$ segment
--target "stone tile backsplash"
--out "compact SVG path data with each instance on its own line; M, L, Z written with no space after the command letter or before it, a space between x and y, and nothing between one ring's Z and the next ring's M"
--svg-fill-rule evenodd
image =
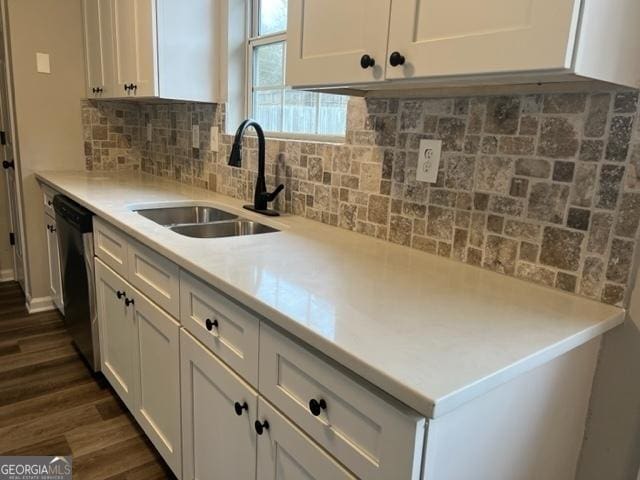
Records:
M271 139L267 141L267 181L270 189L283 182L286 188L275 206L281 210L382 239L609 303L622 305L628 292L640 217L640 122L638 118L638 92L612 90L603 92L416 99L350 99L345 144L335 144ZM212 124L224 129L224 105L179 103L120 103L87 101L83 108L87 169L136 169L251 201L257 168L257 141L246 139L242 169L230 167L226 164L233 136L222 135L218 154L210 151L209 131ZM423 138L442 139L442 157L437 182L431 185L416 181L419 141ZM192 148L191 127L200 125L200 146ZM151 141L147 141L147 124L151 124Z

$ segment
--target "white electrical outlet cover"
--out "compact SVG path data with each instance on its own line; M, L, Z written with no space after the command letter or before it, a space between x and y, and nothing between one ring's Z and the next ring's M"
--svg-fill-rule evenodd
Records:
M192 147L195 148L199 148L199 125L193 125L192 128Z
M437 179L440 161L442 144L442 140L434 140L422 139L420 143L418 161L418 165L416 175L417 180L422 182L435 183Z

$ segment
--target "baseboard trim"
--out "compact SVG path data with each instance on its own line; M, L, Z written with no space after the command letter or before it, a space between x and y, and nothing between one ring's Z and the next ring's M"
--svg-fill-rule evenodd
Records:
M4 270L0 270L0 283L2 282L6 282L13 281L15 278L13 269L2 269Z
M56 307L53 301L53 298L49 296L50 297L43 297L31 298L27 297L26 306L29 314L37 313L54 310Z

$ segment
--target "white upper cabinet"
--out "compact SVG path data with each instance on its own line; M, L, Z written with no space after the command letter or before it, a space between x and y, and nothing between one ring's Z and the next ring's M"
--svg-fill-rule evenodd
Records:
M311 85L324 85L372 82L384 79L386 61L387 41L386 36L391 0L354 0L346 2L339 0L289 0L289 22L287 56L287 75L298 84Z
M219 88L220 66L217 62L221 24L221 3L214 0L189 0L188 5L179 0L83 0L88 92L88 98L160 98L191 101L212 102L220 101Z
M113 96L114 76L112 33L112 0L83 0L83 11L85 27L85 41L87 84L87 94L88 98L98 97Z
M580 4L572 0L485 0L481 2L465 0L394 0L390 23L387 79L422 77L491 74L525 70L546 70L570 68ZM404 65L392 66L397 63L392 57L395 52L406 59Z
M594 80L640 88L640 31L637 27L640 10L639 0L487 0L480 2L473 0L385 0L341 2L334 0L289 0L287 85L299 88L350 88L356 90L369 90L502 84L541 83ZM366 54L375 59L375 67L369 67L367 60L360 66L360 59Z
M157 96L156 74L157 66L156 48L155 9L155 0L113 0L113 37L115 68L115 81L116 95L132 96Z

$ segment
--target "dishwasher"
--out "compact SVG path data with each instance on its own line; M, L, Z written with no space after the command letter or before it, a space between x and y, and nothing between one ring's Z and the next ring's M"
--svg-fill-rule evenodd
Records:
M94 372L100 371L100 358L93 257L94 253L93 242L92 221L93 215L90 211L63 195L56 195L53 200L53 206L55 213L59 245L62 282L62 290L65 309L64 322L77 350Z

